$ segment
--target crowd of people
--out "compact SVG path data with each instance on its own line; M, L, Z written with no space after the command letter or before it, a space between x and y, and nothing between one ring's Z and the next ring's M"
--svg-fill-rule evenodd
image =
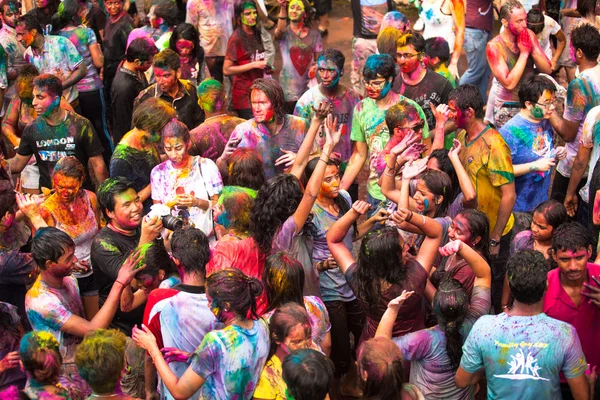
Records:
M327 46L330 0L228 0L37 0L36 4L0 1L0 117L0 399L350 399L592 399L600 396L595 370L600 361L600 250L600 0L543 1L427 0L416 2L419 20L410 22L391 0L351 0L353 36L349 87L341 82L347 60L341 50ZM493 36L496 15L501 31Z

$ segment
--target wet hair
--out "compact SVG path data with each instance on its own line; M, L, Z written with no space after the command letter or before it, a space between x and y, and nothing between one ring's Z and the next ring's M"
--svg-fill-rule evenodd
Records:
M97 189L97 199L100 206L106 219L111 220L107 213L108 212L113 212L115 208L116 202L115 198L125 192L131 189L137 192L135 184L127 178L119 176L115 176L104 180Z
M380 301L381 287L382 281L392 284L400 284L407 278L407 272L402 259L402 252L403 248L400 242L399 232L395 227L386 227L367 233L362 240L357 262L356 280L357 286L356 296L364 303L368 305L376 304Z
M180 59L178 54L174 51L169 48L163 50L156 54L153 58L153 64L154 68L158 68L164 70L169 70L178 71L180 68Z
M57 76L50 74L39 74L33 81L33 87L44 91L48 93L48 95L61 97L63 90L62 82Z
M19 75L15 82L15 86L18 91L18 95L21 100L31 103L33 96L33 80L40 74L38 69L34 65L30 64L26 64L19 69Z
M142 270L136 273L135 277L138 279L144 276L149 276L153 278L157 277L160 270L165 271L165 278L177 273L177 269L165 247L162 240L154 240L144 254L144 264L147 266Z
M134 111L132 117L132 125L137 129L149 132L156 133L161 131L167 123L177 116L175 110L166 102L158 98L149 98L137 106Z
M158 53L158 49L154 43L150 39L142 37L133 40L127 48L126 53L126 60L129 62L134 62L136 59L142 62L146 62L152 59Z
M538 6L534 6L527 14L527 25L528 29L532 30L536 35L542 32L545 26L545 20L544 15Z
M325 399L331 387L334 375L334 366L332 361L320 352L312 349L299 349L289 354L282 362L282 377L287 386L288 393L296 400L321 400Z
M555 229L564 223L566 223L569 219L565 206L560 202L556 200L550 199L545 201L539 205L535 208L534 213L538 213L542 215L548 224L550 226Z
M171 35L169 43L169 48L177 53L177 41L181 39L186 40L192 42L194 47L191 54L192 58L196 60L200 66L203 64L204 58L204 50L200 44L198 31L194 26L188 23L181 23L176 26ZM172 9L177 10L176 7L171 6Z
M174 119L170 121L163 127L161 136L163 143L165 139L169 138L173 138L178 139L182 141L186 144L190 144L190 134L189 130L186 125L177 119Z
M293 174L282 174L269 179L259 190L252 209L251 216L252 223L250 231L260 250L263 254L268 255L271 251L273 239L275 234L287 219L295 212L301 201L303 196L303 192L299 181Z
M376 337L363 342L358 351L357 363L359 370L367 372L367 379L363 383L363 399L392 400L400 400L402 397L402 389L404 385L404 375L402 355L399 348L392 340L381 337Z
M425 49L424 51L427 56L431 58L438 58L441 64L447 64L450 59L450 50L448 42L442 37L433 37L425 40Z
M266 294L269 307L268 311L275 309L283 304L292 302L302 306L304 306L303 292L305 280L305 273L302 264L288 253L281 251L267 257L265 263L262 280Z
M526 102L528 101L535 105L544 91L548 91L553 94L556 92L556 87L552 81L543 75L536 75L532 73L527 75L522 79L520 87L518 91L519 100L521 108L526 108Z
M285 109L284 107L285 103L283 90L279 82L273 79L268 79L260 78L254 80L254 81L248 92L249 98L251 98L251 94L253 90L259 90L263 92L271 103L273 108L276 122L282 122L285 117Z
M569 250L573 251L577 251L583 248L588 249L588 247L592 245L593 241L590 231L581 224L577 222L565 222L553 230L552 241L552 250L555 254L559 251L565 251Z
M29 31L33 30L34 29L36 30L38 34L43 34L44 32L40 23L36 17L30 14L26 14L21 16L17 19L17 21L16 26L23 25Z
M549 269L549 265L544 256L541 252L532 250L523 250L512 255L508 261L507 268L507 273L510 290L516 301L528 305L534 304L542 300L546 289L547 273Z
M240 186L255 190L259 190L264 185L266 181L263 164L264 162L261 156L256 150L247 148L237 148L230 156L228 162L228 183L233 186Z
M421 34L417 32L408 31L398 39L397 43L397 47L404 47L412 45L417 53L423 53L425 50L425 40Z
M484 118L484 102L481 94L476 86L469 84L464 84L457 87L451 91L448 97L448 101L454 100L458 108L463 112L470 108L474 109L475 118L480 119Z
M571 36L571 42L574 49L581 49L584 55L587 60L596 60L600 52L600 31L593 25L587 23L583 23L572 29Z
M473 249L481 253L486 260L490 260L489 247L489 238L490 226L488 217L481 211L474 209L463 209L457 215L465 218L469 225L470 234L472 238L480 237L481 239L474 245L469 244Z
M254 194L251 194L251 189L248 189L236 186L227 186L222 191L219 198L219 204L222 204L224 210L223 212L225 215L221 218L225 218L229 223L227 228L231 229L236 232L248 232L251 224L250 217L251 210L254 203Z
M118 330L114 329L97 329L87 333L84 337L82 342L77 346L74 360L81 376L96 393L113 393L118 386L125 363L125 358L126 336Z
M11 182L7 180L0 180L0 219L2 219L7 212L11 213L15 213L17 211L16 194L13 186Z
M178 9L176 6L174 1L170 0L153 0L153 12L156 18L161 18L167 26L172 27L177 24L178 13Z
M62 357L60 353L59 344L56 338L50 333L46 331L33 331L27 333L21 340L19 348L19 356L24 369L29 375L39 383L43 385L56 385L62 372Z
M323 59L324 60L333 62L337 67L339 71L343 71L345 62L345 57L341 51L337 49L333 48L329 48L324 50L319 54L318 59L319 60Z
M437 209L435 213L434 218L445 216L450 200L450 196L446 195L452 192L452 183L450 177L444 172L438 170L428 169L418 176L419 181L423 181L428 190L437 198L441 196L443 197L442 202L437 205Z
M256 313L256 297L262 293L263 289L262 283L257 279L247 276L238 269L224 269L215 272L208 276L206 280L207 290L208 295L212 298L213 308L222 308L225 303L229 303L230 311L240 316L247 316L249 311L254 318L258 319L259 317Z
M507 0L502 6L500 9L499 16L500 20L504 19L508 22L510 22L511 17L514 10L515 9L523 9L523 6L520 1L516 0Z
M437 161L438 167L439 170L446 173L450 177L451 183L451 190L447 189L446 191L448 194L449 200L449 204L451 204L461 192L458 176L449 158L447 149L438 149L431 152L429 156L429 160L434 159Z
M204 80L199 84L197 90L198 104L205 112L213 112L217 111L217 104L221 104L219 109L222 109L225 104L225 98L226 94L222 83L215 79L210 78ZM215 95L214 99L211 95Z
M209 242L207 236L200 230L196 228L184 227L183 229L179 229L174 232L171 241L171 248L173 257L181 263L181 266L185 272L190 274L195 273L203 277L206 273L206 264L209 262L210 256Z
M377 37L377 48L380 54L388 54L394 58L396 53L397 49L396 44L399 38L403 35L402 31L393 27L388 27L381 30Z
M306 337L311 338L311 326L308 314L304 307L295 303L290 302L282 305L275 310L269 321L269 330L271 337L271 344L268 358L274 355L277 349L278 345L277 341L283 343L293 329L299 324L303 326Z
M395 69L396 65L394 61L393 57L388 54L371 54L367 59L363 68L363 76L365 80L373 80L378 78L377 74L386 79L395 78L396 74L396 70Z
M57 262L59 258L63 256L67 250L75 247L73 240L68 234L54 227L44 227L37 230L37 231L31 243L31 255L40 269L46 270L46 261Z
M76 157L72 156L67 156L58 160L54 168L52 173L52 177L59 173L66 177L73 178L77 179L82 182L85 178L85 170L82 164Z
M597 2L597 0L578 0L576 6L577 11L579 12L581 16L585 18L586 16L591 15L595 15L595 10Z
M454 369L458 369L462 355L462 349L463 339L460 330L469 309L469 296L461 283L454 279L448 279L441 282L434 297L433 304L433 309L437 318L438 324L443 331L446 338L446 351Z
M401 99L386 111L385 116L385 122L391 135L393 135L395 129L401 125L405 124L412 120L412 121L416 121L416 117L417 118L426 124L426 121L422 121L417 109L414 105L403 99Z

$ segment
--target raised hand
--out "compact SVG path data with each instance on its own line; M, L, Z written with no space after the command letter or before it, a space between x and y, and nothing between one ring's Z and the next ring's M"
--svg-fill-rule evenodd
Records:
M142 329L138 328L137 325L134 326L132 332L132 338L137 345L150 353L151 349L158 348L157 344L156 339L153 334L146 325L142 324Z
M142 249L137 247L127 258L123 264L120 269L116 280L125 285L129 284L134 277L138 272L146 267L144 260L145 254L142 254Z
M412 161L406 164L402 171L402 179L413 179L421 173L427 169L427 163L428 159L426 158L416 161Z
M326 137L326 145L330 145L334 147L338 144L341 138L342 134L342 127L341 123L338 127L337 121L337 117L333 117L332 114L329 114L325 122L324 126L324 130Z
M390 153L397 156L404 152L407 148L414 144L419 142L421 139L421 135L413 131L412 130L409 134L405 135L403 139L396 145L390 150Z
M321 101L318 105L317 107L313 107L314 114L313 118L314 118L320 121L324 121L328 115L332 112L333 108L333 103L326 101Z
M532 50L533 46L533 44L528 29L523 29L523 30L519 35L517 42L517 43L520 53L530 54Z
M353 202L352 208L354 211L361 215L365 215L369 210L371 206L368 202L360 200Z
M422 143L415 143L411 145L408 148L402 152L401 156L404 160L412 162L418 160L421 156L423 152L427 149L426 145ZM426 166L426 162L424 165Z
M433 115L436 121L436 125L445 125L445 124L449 118L450 112L448 105L444 104L440 104L436 107L431 101L429 104Z
M400 296L396 297L396 298L391 300L388 304L388 308L394 310L394 311L398 311L402 305L404 301L414 294L414 291L409 291L403 290L403 291Z
M176 348L172 347L166 347L160 350L164 358L167 363L176 362L180 362L187 363L192 354Z
M462 248L464 244L461 240L456 240L448 242L445 246L439 248L439 251L442 256L447 257L453 254L455 254L459 252Z
M460 141L456 139L453 139L453 145L451 149L449 150L448 154L449 158L455 157L458 159L460 152L461 148L462 150L462 145Z

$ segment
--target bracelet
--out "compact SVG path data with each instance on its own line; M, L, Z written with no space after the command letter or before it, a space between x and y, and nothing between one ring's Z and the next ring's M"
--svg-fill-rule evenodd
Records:
M410 210L410 214L409 216L406 220L406 222L410 222L413 216L413 212L411 211Z
M395 170L393 169L391 169L389 170L393 172L391 173L389 173L384 170L384 175L392 177L396 176L395 175Z
M287 16L285 17L278 17L279 20L287 20Z
M121 282L117 280L115 280L115 283L119 283L124 289L127 285L126 285Z
M327 166L328 162L329 161L324 160L321 158L320 157L318 161L321 161L324 162Z

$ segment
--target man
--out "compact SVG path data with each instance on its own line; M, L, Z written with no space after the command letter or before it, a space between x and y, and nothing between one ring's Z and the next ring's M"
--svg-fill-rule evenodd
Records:
M190 131L191 145L189 152L192 155L198 155L215 161L221 156L227 142L235 128L246 120L238 117L232 116L227 113L227 98L225 89L222 83L215 79L206 79L200 83L197 90L198 100L198 104L205 114L205 121L197 127Z
M488 398L511 399L561 399L559 372L564 373L575 399L589 399L590 388L585 375L587 366L576 331L571 325L551 318L543 313L543 298L546 286L547 261L541 253L533 250L526 250L513 255L508 264L508 277L510 288L515 300L512 308L497 316L483 315L474 325L463 347L463 353L460 365L455 377L456 386L460 388L475 385L485 373L487 384Z
M428 68L424 65L425 51L425 41L420 33L406 33L398 39L397 46L396 61L400 69L400 74L396 77L393 87L393 91L415 101L425 112L427 124L430 130L435 129L436 122L431 109L430 103L435 107L440 104L446 104L448 95L453 89L452 85L449 80Z
M16 93L15 81L18 76L20 67L26 64L24 57L25 49L21 43L17 40L16 31L16 26L17 20L20 15L20 4L15 0L5 0L0 3L0 19L2 23L2 27L0 30L0 46L6 51L6 65L8 77L8 86L5 91L4 96L4 105L1 111L0 115L3 115L10 101Z
M360 102L360 96L353 90L340 83L340 79L344 74L345 56L337 49L326 49L319 55L317 63L317 76L320 84L307 90L297 102L294 111L294 115L301 117L310 122L314 115L313 107L324 101L333 103L332 115L336 118L338 123L342 130L342 138L334 150L341 158L341 172L343 173L352 153L353 143L349 136L352 129L352 115L354 107ZM358 184L353 182L349 192L353 199L358 199ZM321 126L317 141L321 148L325 142L325 135Z
M162 221L156 217L142 221L143 217L142 213L143 207L133 183L125 178L121 177L108 178L98 189L97 196L100 207L108 222L95 238L91 247L91 262L97 284L99 288L100 304L101 306L106 302L117 279L122 264L136 247L149 243L160 235L162 228ZM142 322L143 308L139 307L126 314L118 309L110 327L119 329L129 336L134 325Z
M459 155L462 163L476 189L478 209L488 216L490 224L490 250L493 281L492 286L492 303L496 311L500 312L502 287L512 236L512 230L514 219L512 212L516 198L513 168L510 149L500 134L494 129L484 123L483 100L477 88L472 85L464 85L456 88L450 93L448 106L450 113L450 117L461 132L456 136L463 147Z
M354 142L353 151L340 184L340 189L347 190L355 180L369 156L369 176L367 184L368 200L374 212L377 208L379 203L386 200L378 184L377 162L380 154L390 139L390 133L385 121L386 111L400 101L405 101L416 108L421 119L426 120L424 112L417 103L396 93L391 90L395 74L395 66L392 57L387 54L378 54L369 56L363 70L364 82L368 96L357 104L353 112L351 138ZM429 128L424 124L422 138L426 140L429 136ZM415 121L407 121L407 125L414 124Z
M584 185L582 179L587 175L589 181L599 156L597 148L599 143L596 138L592 137L589 131L583 136L583 129L586 116L593 107L600 105L600 66L597 61L600 51L600 32L592 25L585 23L573 29L571 33L571 53L579 69L579 75L569 83L563 116L562 118L556 113L549 119L556 131L567 143L567 157L559 163L552 190L552 198L563 202L570 216L574 216L579 209L578 219L584 226L589 227L588 213L589 203L589 182ZM582 196L579 202L578 192Z
M108 174L102 155L103 148L98 137L94 131L90 121L73 112L67 111L60 106L63 89L60 79L55 76L47 74L42 74L33 80L33 108L39 116L24 129L17 154L10 162L12 173L20 173L34 154L40 173L39 187L52 188L51 175L55 164L63 156L75 156L83 166L90 166L90 170L86 170L86 179L82 187L89 190L93 189L92 181L98 184L105 180Z
M158 51L156 47L152 42L145 38L139 38L131 42L126 51L125 58L120 65L113 81L111 89L112 131L113 141L115 145L119 143L122 137L131 130L132 124L133 107L135 99L140 92L148 87L148 83L144 73L152 66L152 59Z
M169 47L169 41L174 28L177 22L177 17L178 11L171 0L159 0L154 3L148 15L149 20L149 24L132 30L129 34L127 42L127 48L135 39L142 38L149 38L155 46L161 51Z
M84 61L74 45L66 38L60 36L44 35L41 25L32 15L24 15L18 19L16 27L17 40L26 48L25 55L25 60L37 67L41 74L49 74L56 75L62 82L63 91L62 95L73 107L77 112L78 108L78 98L77 83L86 76L87 70Z
M304 119L290 115L286 115L284 111L284 97L283 90L278 82L272 79L260 79L255 80L250 89L250 101L254 118L247 121L237 126L231 135L222 154L216 162L223 177L228 176L227 163L230 155L239 147L256 149L263 159L266 179L270 178L285 171L293 165L296 155L301 145L307 130L307 123Z
M597 339L600 334L600 325L596 322L600 320L600 266L588 261L592 254L592 238L589 231L580 224L575 222L569 222L559 226L553 234L551 254L558 267L547 273L548 287L544 297L543 310L548 316L573 325L581 342L582 349L588 364L600 368L600 349L597 345ZM564 383L560 383L564 398L569 398L569 387Z
M198 105L198 101L195 86L189 81L180 79L181 75L179 54L170 49L166 49L155 55L153 59L153 64L156 83L139 93L134 102L134 108L147 99L152 97L164 100L172 106L177 111L178 119L186 125L190 131L204 121L204 114Z
M500 17L504 30L487 44L486 55L493 74L499 83L494 108L493 118L495 127L499 129L511 118L519 112L518 93L520 83L523 77L533 72L533 65L537 67L538 71L547 74L552 72L550 62L540 46L537 38L534 33L527 28L527 13L519 1L515 0L509 0L501 7Z
M171 244L173 259L181 274L181 283L169 289L157 289L151 292L147 301L144 314L144 324L152 331L160 348L173 348L189 355L193 354L202 341L207 332L224 327L217 320L211 310L205 291L205 285L206 265L210 256L210 252L207 238L201 230L194 228L186 228L174 232L172 237ZM146 355L146 398L156 391L155 377L156 371L151 357ZM188 362L180 359L168 363L171 370L180 378L189 366ZM165 399L174 399L166 387L161 383L160 392ZM191 398L199 399L199 391Z
M90 321L85 319L76 279L71 274L78 261L74 254L75 246L74 242L65 232L53 227L43 227L37 231L31 245L32 255L41 272L35 283L27 293L25 303L28 318L35 331L47 331L58 340L63 361L63 368L69 379L75 381L85 396L91 395L91 390L79 376L77 368L74 364L74 355L76 347L87 333L94 330L108 327L118 307L123 288L129 284L139 269L138 264L141 260L139 253L129 258L120 266L117 278L103 306Z

